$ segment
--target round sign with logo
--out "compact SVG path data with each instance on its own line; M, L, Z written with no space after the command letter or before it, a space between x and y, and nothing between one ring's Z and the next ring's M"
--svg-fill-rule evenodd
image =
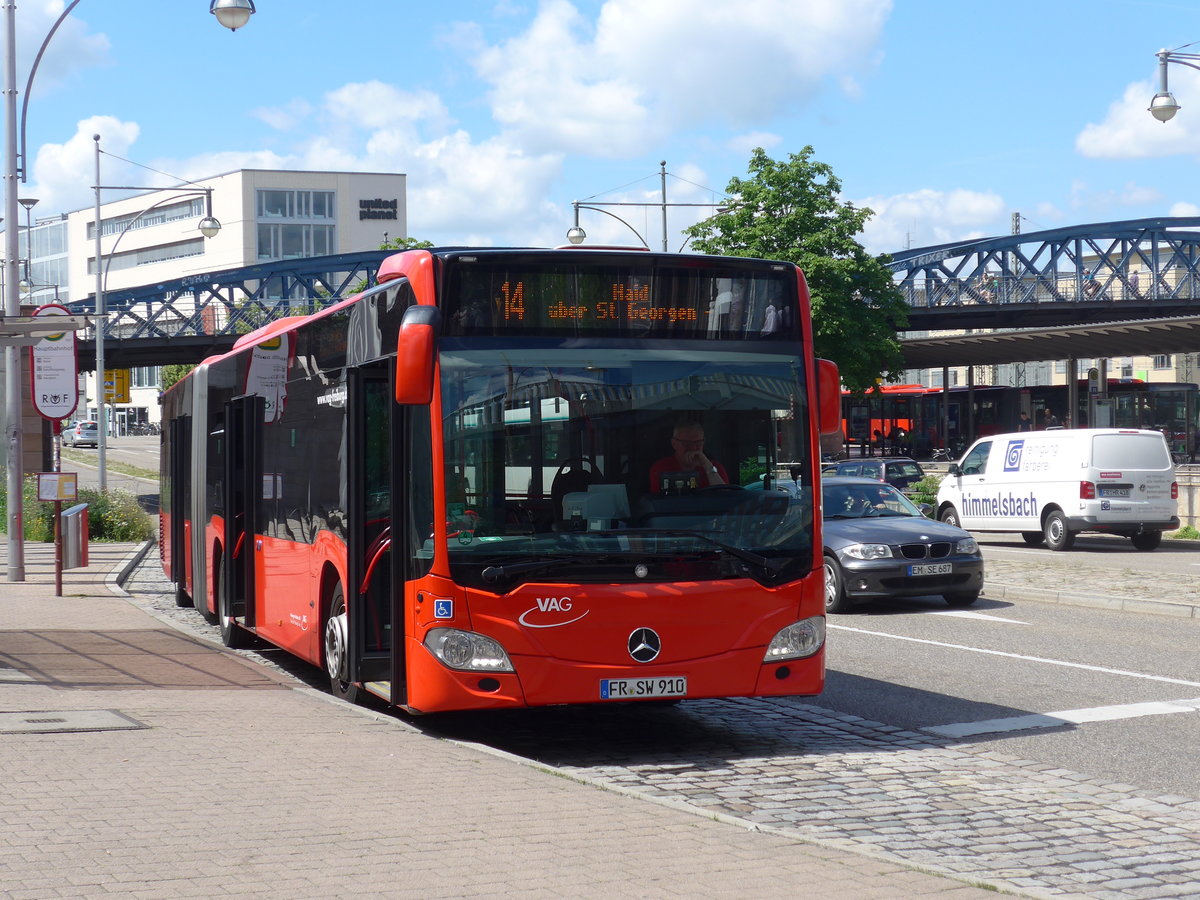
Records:
M76 409L78 402L78 374L75 331L65 330L47 336L31 347L31 384L32 402L37 412L46 419L56 421L69 417ZM65 307L55 304L49 304L34 310L34 317L69 316L70 312Z

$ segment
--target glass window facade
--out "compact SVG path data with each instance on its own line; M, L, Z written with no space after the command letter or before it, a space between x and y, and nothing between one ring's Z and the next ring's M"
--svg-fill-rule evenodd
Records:
M260 189L256 194L257 232L257 260L266 260L328 255L334 253L336 248L334 221L335 215L335 193L331 191L284 189Z

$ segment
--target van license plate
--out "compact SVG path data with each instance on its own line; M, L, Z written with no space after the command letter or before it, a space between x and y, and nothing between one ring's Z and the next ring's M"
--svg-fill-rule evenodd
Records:
M609 679L600 679L600 700L606 700L675 697L685 697L687 693L687 676L667 676L663 677Z
M1122 498L1127 498L1131 495L1128 488L1099 487L1099 494L1101 497Z
M940 575L951 574L954 566L950 563L944 563L942 564L921 564L908 566L908 575L912 576L931 575Z

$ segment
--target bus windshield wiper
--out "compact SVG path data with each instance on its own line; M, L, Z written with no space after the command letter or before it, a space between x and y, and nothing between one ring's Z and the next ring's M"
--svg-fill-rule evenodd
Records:
M598 533L609 535L645 534L690 537L701 540L726 552L732 556L760 568L773 578L783 567L782 563L778 564L763 556L716 539L701 531L682 529L637 528L607 531Z
M563 566L581 563L583 560L577 557L557 557L553 558L529 561L497 566L488 566L482 570L481 575L484 580L490 583L496 582L506 577L524 573L543 571Z

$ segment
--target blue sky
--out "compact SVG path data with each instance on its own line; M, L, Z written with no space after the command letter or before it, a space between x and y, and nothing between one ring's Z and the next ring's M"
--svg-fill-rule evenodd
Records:
M552 245L563 243L573 200L659 202L659 160L668 162L668 203L715 203L731 176L742 176L755 145L779 160L809 144L842 181L844 199L876 210L862 241L875 253L1010 231L1012 212L1022 214L1022 231L1128 218L1200 214L1200 72L1173 65L1170 86L1183 109L1171 123L1159 124L1145 110L1155 89L1155 51L1200 41L1200 5L1191 0L737 0L568 0L426 3L403 0L256 0L258 14L237 34L218 27L204 0L83 0L51 42L39 69L29 108L30 179L19 195L39 197L38 217L92 205L94 132L108 153L190 179L244 167L406 172L410 235L443 244ZM64 3L25 0L18 5L18 82ZM592 241L629 243L633 234L611 218L584 210L581 222ZM662 237L658 210L612 207L657 248ZM103 184L149 184L152 175L106 158ZM678 230L701 214L694 208L670 208L670 249L683 245Z

